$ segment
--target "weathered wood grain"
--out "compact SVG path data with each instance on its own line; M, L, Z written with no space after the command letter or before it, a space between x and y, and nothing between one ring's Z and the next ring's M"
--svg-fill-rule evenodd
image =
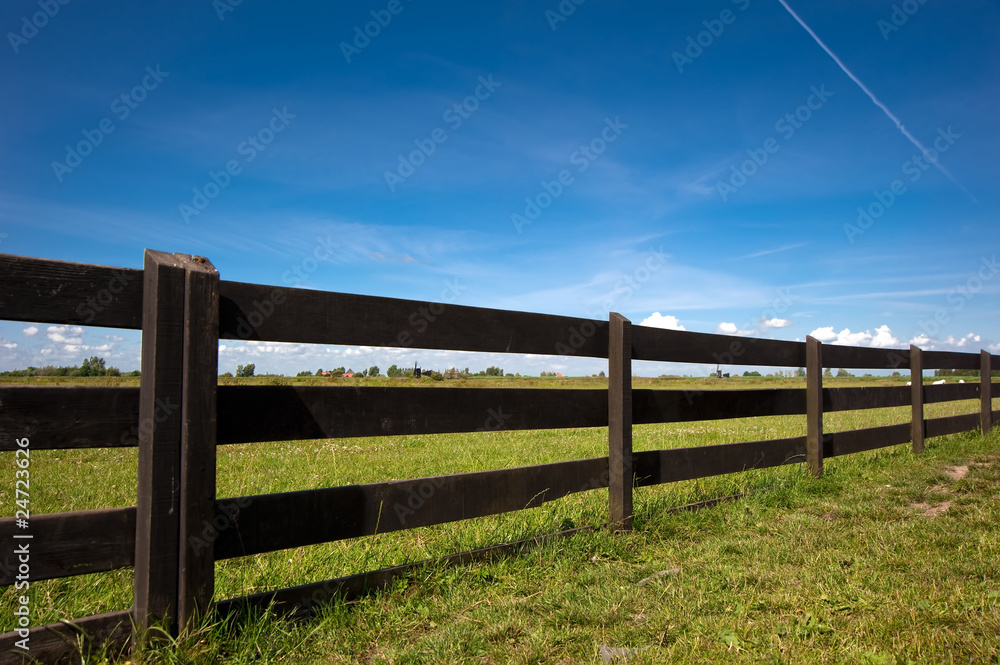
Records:
M15 643L22 638L15 632L0 634L0 665L25 665L29 663L74 664L81 663L79 642L83 641L85 650L93 649L99 653L103 651L117 661L117 656L123 655L131 641L133 631L131 610L124 610L38 626L30 628L28 657ZM84 662L93 662L89 657Z
M806 449L807 463L812 474L818 477L822 475L823 469L823 390L822 381L823 355L824 349L820 341L808 335L806 341L806 348L807 436Z
M925 430L927 438L952 434L978 429L980 425L980 413L974 413L929 419L925 420Z
M0 319L4 320L71 325L87 325L114 328L137 329L141 328L141 314L143 291L142 271L10 255L0 253Z
M901 371L908 368L910 362L908 349L897 349L845 346L833 344L828 344L823 346L824 366L834 368L867 369L892 369Z
M751 469L758 469L806 461L806 436L779 439L638 452L634 453L635 486L646 486L740 472Z
M138 431L139 389L134 387L32 386L6 385L0 387L0 451L10 451L16 448L15 438L29 437L31 450L39 450L108 447L133 447L138 445Z
M987 351L983 350L980 357L980 398L981 402L980 413L980 425L983 436L988 435L992 427L992 385L991 381L992 367L991 356Z
M978 382L970 381L964 384L956 383L948 383L936 385L924 383L923 388L923 399L925 404L961 400L968 400L977 399L980 394L980 387Z
M633 407L632 401L631 322L619 314L611 312L609 326L609 386L607 394L608 403L609 481L609 523L623 530L630 530L632 525L633 509L632 425Z
M824 457L831 457L851 454L874 449L896 445L910 441L911 433L911 426L909 422L900 424L837 432L827 433L824 437Z
M607 358L608 342L607 322L598 320L389 298L250 284L222 280L221 286L220 336L226 338L324 344L377 346L488 352L567 355Z
M524 389L442 388L306 386L221 386L218 391L218 440L220 444L305 439L461 432L607 426L607 393L602 390L572 389Z
M219 276L213 265L204 258L175 255L185 266L185 283L183 345L182 426L180 453L178 588L178 626L187 627L209 609L214 591L214 567L213 548L199 544L198 533L214 518L216 482L216 439L217 433L216 396L218 369L218 350Z
M924 369L979 369L979 354L943 351L928 351L924 350L922 354Z
M33 515L29 521L30 529L18 529L14 517L0 518L0 542L5 543L5 550L0 556L0 586L14 585L18 566L14 548L27 543L30 555L30 581L59 578L130 567L134 564L136 511L134 507L116 508ZM14 538L25 534L32 535L30 539Z
M217 502L217 533L208 535L215 538L215 556L217 560L307 545L450 522L534 507L569 494L608 486L608 466L606 457L524 467L453 475L227 499Z
M730 365L756 365L798 367L805 366L805 345L800 342L792 342L751 337L742 337L660 329L633 325L632 342L632 356L634 360L642 360Z
M135 624L143 631L157 620L164 619L176 631L178 558L181 415L183 373L185 268L183 262L168 254L146 249L144 271L143 327L141 354L140 406L134 602Z
M922 350L912 344L910 349L911 365L910 399L911 403L911 433L912 449L914 453L922 453L925 447L924 416L924 404L926 397L926 392L923 385L923 363Z

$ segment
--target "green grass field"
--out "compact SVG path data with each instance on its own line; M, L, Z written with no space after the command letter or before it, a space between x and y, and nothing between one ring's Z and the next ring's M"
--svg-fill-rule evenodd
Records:
M255 613L207 626L180 644L138 653L138 662L599 663L601 646L636 649L627 662L786 662L795 663L1000 662L1000 438L970 433L928 440L926 453L914 457L906 445L826 461L824 478L812 479L797 465L635 490L635 531L615 534L604 528L535 546L522 556L459 568L431 567L395 584L391 590L354 602L334 601L306 623ZM219 498L518 466L607 455L606 428L589 428L243 444L218 448ZM415 561L607 521L606 490L593 490L526 511L219 562L216 575L217 598L222 599ZM31 513L135 505L136 452L132 450L33 451ZM131 570L32 583L33 625L130 607ZM805 434L803 415L635 427L635 450L704 445ZM825 415L825 429L833 431L909 421L909 407ZM801 380L636 380L634 388L803 387ZM603 387L597 379L499 379L465 381L470 386ZM10 452L0 454L8 480L0 485L0 502L12 513L14 466ZM669 512L673 506L742 493L748 496L695 512ZM975 411L978 401L928 405L927 418ZM827 380L828 385L899 385L891 379ZM2 606L13 606L13 589L3 590ZM230 383L279 381L263 378L226 380ZM9 614L0 630L10 630Z

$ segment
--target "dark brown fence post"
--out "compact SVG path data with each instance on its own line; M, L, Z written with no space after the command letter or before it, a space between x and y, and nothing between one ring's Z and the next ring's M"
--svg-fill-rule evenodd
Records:
M807 398L807 440L806 451L807 463L812 474L817 477L822 476L823 468L823 426L822 345L820 341L808 335L806 342Z
M183 630L195 619L209 609L214 590L214 528L220 528L213 524L216 481L216 392L218 380L219 274L207 259L174 254L186 267L183 340L182 427L180 455L180 501L178 599L177 615L179 628Z
M619 314L612 312L609 316L609 380L608 403L609 445L609 511L611 524L621 529L628 530L632 528L633 507L632 420L631 367L631 322Z
M914 345L910 345L911 392L911 431L912 451L917 454L922 453L925 447L925 429L923 387L923 369L922 350Z
M985 437L991 431L992 425L992 407L991 380L992 369L991 356L989 352L981 349L980 364L981 426L982 433Z
M144 258L139 423L138 479L133 613L136 627L141 633L157 620L165 620L172 632L176 629L179 518L180 450L184 329L185 268L181 261L166 253L146 249Z

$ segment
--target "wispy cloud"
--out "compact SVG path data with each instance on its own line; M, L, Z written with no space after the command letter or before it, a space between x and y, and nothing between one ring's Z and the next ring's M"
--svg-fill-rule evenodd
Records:
M803 247L810 243L805 242L792 244L770 249L763 250L739 257L739 259L746 259L755 258L787 251Z
M930 151L906 129L904 125L844 63L792 9L785 0L778 0L791 15L808 33L816 42L834 61L841 69L871 100L895 125L899 131L933 163L938 170L969 196L974 203L978 204L978 201L965 186L960 183L936 157L936 153Z

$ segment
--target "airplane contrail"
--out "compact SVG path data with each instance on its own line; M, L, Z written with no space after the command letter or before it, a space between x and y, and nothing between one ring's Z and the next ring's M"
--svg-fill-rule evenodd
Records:
M787 3L786 0L777 0L835 62L850 79L855 82L858 86L871 100L896 126L899 131L933 163L937 169L970 197L974 203L979 204L978 200L949 172L927 148L906 129L902 123L863 83L837 56L795 12Z

